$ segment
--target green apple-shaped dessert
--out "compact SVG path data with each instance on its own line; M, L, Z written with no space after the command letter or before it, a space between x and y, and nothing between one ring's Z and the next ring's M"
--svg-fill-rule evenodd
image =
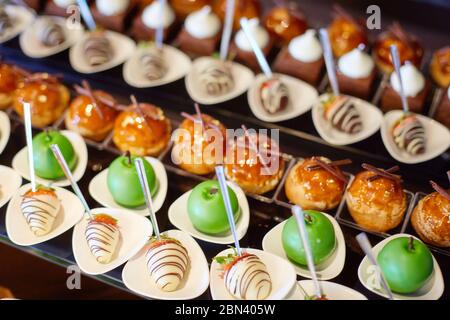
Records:
M214 180L209 180L201 183L194 188L190 194L188 200L188 212L190 220L196 229L207 234L218 234L228 231L230 228L224 203L218 181ZM239 214L240 210L238 201L236 195L232 189L228 186L228 191L235 221L239 218Z
M108 188L114 200L119 204L125 207L134 208L144 205L145 201L144 195L140 185L139 176L134 161L138 157L132 156L128 152L127 155L116 158L110 165L108 170L107 181ZM158 185L154 170L150 163L144 158L142 158L150 190L152 197L156 194Z
M59 132L54 130L49 130L40 133L35 136L32 141L33 147L33 159L35 170L35 174L39 177L46 179L53 180L59 179L65 176L65 175L51 149L51 145L56 144L59 148L70 169L73 170L77 163L77 157L74 149L69 139Z
M310 210L306 210L304 216L306 229L315 266L326 260L333 252L336 246L336 239L333 225L327 217L321 212ZM305 251L301 239L295 217L290 217L286 222L283 228L282 235L282 244L285 252L288 258L295 263L301 265L307 265L307 260Z
M433 273L433 258L427 246L419 240L407 236L395 238L387 243L378 254L377 259L383 274L391 290L398 293L406 294L415 292L424 285Z

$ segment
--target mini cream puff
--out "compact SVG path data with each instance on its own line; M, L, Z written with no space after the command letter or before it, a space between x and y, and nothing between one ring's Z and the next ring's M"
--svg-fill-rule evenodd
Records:
M222 123L208 115L204 114L201 115L201 121L199 115L190 115L183 113L185 119L181 124L174 137L174 145L172 149L172 160L176 163L183 169L191 173L202 175L213 173L216 166L223 162L223 154L217 154L213 147L209 153L208 149L214 145L221 147L224 151L225 144L226 128Z
M247 133L245 137L240 137L233 141L227 149L232 151L227 154L224 168L226 177L240 186L244 191L255 194L263 194L274 189L281 179L285 168L285 163L280 153L279 148L275 141L266 136L261 134L251 133L245 130Z
M358 225L368 230L378 232L385 232L398 226L402 221L407 208L406 196L401 183L401 177L391 173L398 170L398 167L394 167L388 170L384 170L376 168L367 164L363 164L364 171L358 173L348 189L346 195L346 200L347 206L351 215Z
M100 90L92 90L87 82L88 81L83 81L83 87L77 86L75 88L79 95L72 101L69 107L69 110L66 115L65 122L67 128L78 133L87 138L96 141L101 141L106 137L113 128L115 119L119 113L115 108L115 99L109 94Z
M136 102L130 105L125 111L121 112L116 119L114 127L113 140L116 146L123 152L129 151L132 155L141 156L155 156L160 154L165 148L170 140L171 134L171 127L170 120L166 117L161 109L153 104Z
M43 128L51 124L60 118L69 103L70 97L70 93L68 89L58 81L58 79L46 73L38 73L26 77L23 83L19 85L18 89L14 92L13 99L13 105L16 112L23 118L23 104L27 102L31 104L31 118L33 126L40 128Z
M313 157L300 161L292 168L287 177L285 185L285 189L286 195L290 202L300 206L306 210L313 210L324 211L334 209L340 202L344 193L347 180L340 168L336 165L337 163L323 157ZM349 159L341 164L347 164L352 162Z
M437 246L446 248L450 247L450 189L445 189L431 181L432 186L436 191L428 195L419 201L412 214L411 219L412 226L424 242Z

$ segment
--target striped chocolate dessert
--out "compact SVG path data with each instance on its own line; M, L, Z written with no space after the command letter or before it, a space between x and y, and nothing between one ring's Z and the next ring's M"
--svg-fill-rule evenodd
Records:
M3 35L6 31L12 27L12 22L10 17L2 5L0 5L0 35Z
M324 115L326 119L330 122L332 126L341 131L350 134L354 134L360 132L362 129L363 125L360 114L349 97L345 96L332 97L332 98L324 103Z
M40 22L37 28L37 36L41 43L46 46L51 47L59 45L65 41L65 36L63 28L59 24L55 23L52 19L48 18L43 18Z
M225 285L227 289L232 295L238 299L251 300L262 300L267 298L271 292L272 288L272 284L270 276L264 263L256 255L244 253L243 255L234 259L235 260L225 267L226 270L224 276Z
M163 291L169 292L177 290L181 282L186 274L189 263L189 257L186 249L178 240L166 237L162 237L161 240L154 239L151 243L146 255L146 262L148 270L152 279L159 289Z
M143 73L148 80L154 81L162 78L167 72L167 67L164 59L163 50L156 47L154 47L140 57L140 63Z
M86 239L91 252L99 263L105 264L110 262L116 250L120 235L119 229L117 225L117 220L106 214L96 214L88 223L85 232Z
M48 234L52 229L55 220L60 210L60 202L53 189L40 186L34 192L31 190L26 193L23 197L21 205L21 210L32 232L37 236L42 236Z
M268 113L273 114L282 110L286 108L288 104L289 100L289 91L287 86L277 78L272 78L263 82L260 89L260 94L261 102L264 108Z
M234 80L232 75L231 70L228 64L220 61L216 61L210 64L204 69L200 72L199 77L199 81L203 86L205 91L210 95L222 95L232 90L234 84Z
M113 54L113 49L111 43L107 37L106 37L104 32L98 31L93 31L88 37L85 41L83 45L86 61L92 66L96 66L104 64L112 58Z
M425 129L422 124L415 115L405 115L393 126L392 133L394 141L400 149L402 149L412 155L415 155L424 153L426 148L426 142Z

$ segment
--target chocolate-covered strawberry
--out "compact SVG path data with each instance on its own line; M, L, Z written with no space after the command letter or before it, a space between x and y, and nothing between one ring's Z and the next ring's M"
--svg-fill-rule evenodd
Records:
M349 97L345 96L333 96L323 103L324 109L324 115L325 119L329 121L331 125L340 131L350 134L355 134L361 131L363 127L361 117L353 102Z
M392 129L392 133L394 141L399 148L404 150L412 155L421 154L425 152L426 146L426 142L425 129L422 124L416 116L412 114L405 114L395 123Z

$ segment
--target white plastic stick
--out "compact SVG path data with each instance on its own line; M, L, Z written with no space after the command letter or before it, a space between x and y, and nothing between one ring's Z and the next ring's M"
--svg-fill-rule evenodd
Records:
M229 44L231 37L233 27L235 7L235 0L227 0L225 18L223 29L221 42L220 47L220 59L224 61L227 60L228 53L229 49Z
M333 93L336 96L340 95L340 93L335 70L333 55L328 34L326 29L323 28L319 30L319 35L323 49L323 53L325 61L328 76Z
M25 102L23 105L24 111L24 115L25 129L27 146L29 171L31 186L32 191L35 192L36 190L36 181L34 165L34 155L32 141L32 135L31 112L31 107L29 103Z

